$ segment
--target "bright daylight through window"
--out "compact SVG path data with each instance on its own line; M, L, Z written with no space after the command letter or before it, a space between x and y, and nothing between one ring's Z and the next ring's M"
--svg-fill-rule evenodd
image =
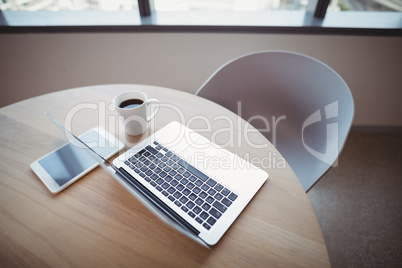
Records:
M4 11L8 10L11 11L37 11L41 10L54 11L69 11L92 10L112 11L119 10L133 10L138 9L138 4L137 0L0 0L0 9Z
M193 10L236 11L251 11L274 10L305 10L309 0L154 0L154 6L156 11L189 11ZM101 10L105 11L122 10L138 10L138 0L0 0L0 9L4 11L33 11L44 10L55 11L68 10L72 11L85 10ZM332 0L328 9L330 11L402 11L402 0Z
M236 11L251 11L274 10L301 10L305 9L308 3L308 0L154 0L155 6L155 10L160 11L180 11L193 10Z

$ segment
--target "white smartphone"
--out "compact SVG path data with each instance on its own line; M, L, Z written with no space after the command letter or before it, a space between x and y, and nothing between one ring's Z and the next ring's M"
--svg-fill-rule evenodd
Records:
M55 194L61 191L95 168L99 163L84 145L80 144L75 141L63 145L50 153L31 163L30 167L41 180L49 190L51 193ZM105 159L110 158L124 147L124 143L120 141L110 133L101 127L97 127L82 134L79 138Z

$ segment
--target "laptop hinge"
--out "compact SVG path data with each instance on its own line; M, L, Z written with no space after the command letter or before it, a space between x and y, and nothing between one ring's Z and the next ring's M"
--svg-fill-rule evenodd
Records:
M154 205L155 208L177 224L184 228L192 233L197 236L200 232L191 225L173 210L169 207L155 195L145 187L139 182L130 174L121 167L118 169L124 179L128 182Z

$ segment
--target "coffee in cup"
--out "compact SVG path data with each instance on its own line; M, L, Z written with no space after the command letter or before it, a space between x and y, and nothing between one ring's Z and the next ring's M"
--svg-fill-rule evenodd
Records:
M156 99L148 99L147 95L143 92L139 91L128 91L120 94L114 97L113 104L117 112L120 116L125 126L125 130L127 134L132 135L141 135L147 130L149 121L155 116L159 109L159 101ZM148 115L149 111L149 106L152 102L157 104L155 111L152 114Z

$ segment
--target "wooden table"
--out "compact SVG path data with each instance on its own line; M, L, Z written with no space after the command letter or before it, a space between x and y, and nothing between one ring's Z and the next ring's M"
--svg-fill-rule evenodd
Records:
M0 266L45 267L193 267L197 266L224 267L330 267L327 251L320 227L308 198L293 172L273 146L258 132L248 133L246 140L243 129L253 129L237 116L219 105L191 94L160 87L137 85L103 85L66 90L22 101L0 109ZM30 169L28 164L66 142L62 132L43 115L46 110L61 122L71 124L73 132L78 135L99 124L124 140L128 148L173 120L181 121L189 127L267 171L271 176L215 247L208 249L198 244L162 222L101 168L96 169L59 194L53 196ZM124 136L124 131L110 105L114 95L127 90L142 90L150 97L159 99L162 105L148 132L139 137ZM206 131L209 121L211 129ZM265 146L259 149L254 145Z

